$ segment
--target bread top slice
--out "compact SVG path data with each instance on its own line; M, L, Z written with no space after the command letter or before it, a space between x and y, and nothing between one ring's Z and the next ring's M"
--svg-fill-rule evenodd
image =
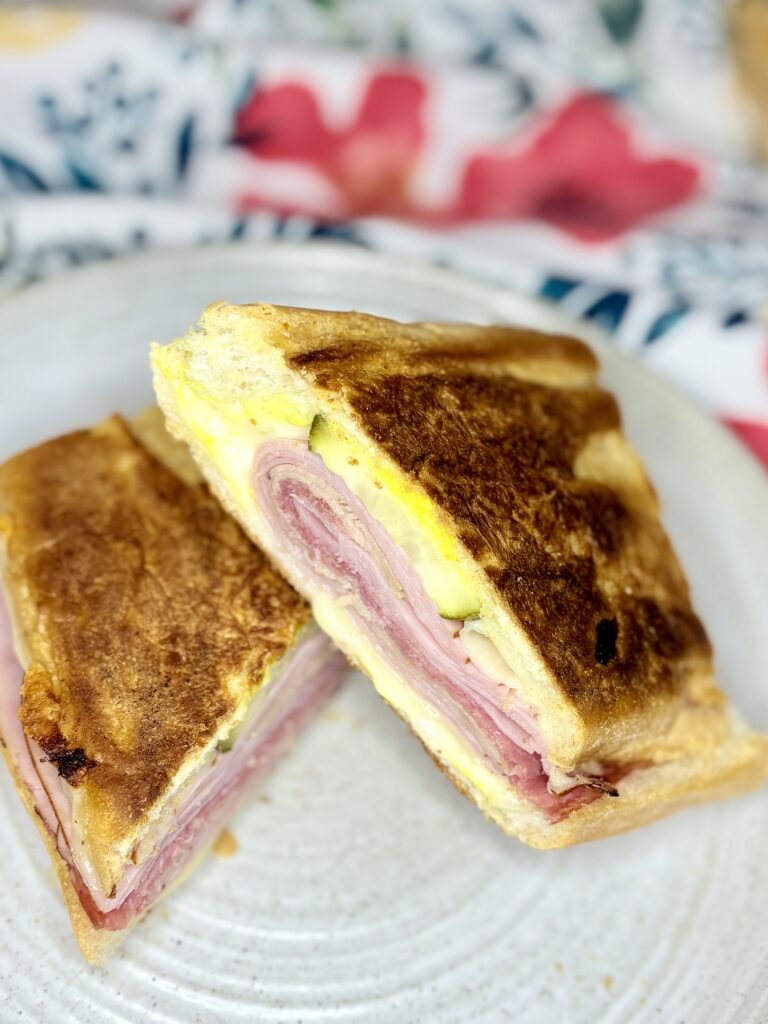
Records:
M662 760L695 746L717 744L731 728L723 697L713 682L710 643L691 605L688 585L660 520L658 502L639 459L623 435L616 400L597 385L597 360L581 341L515 327L401 323L369 315L286 308L261 304L234 306L218 303L209 306L195 332L154 354L159 394L174 375L226 416L236 416L262 388L327 418L382 468L382 480L399 479L398 491L420 494L443 529L457 541L463 563L481 597L488 633L518 677L521 697L538 712L552 762L567 770L592 757L617 761Z
M167 803L215 746L241 720L253 695L311 617L307 604L282 579L201 484L187 484L149 453L118 416L94 428L71 433L18 455L0 467L0 538L4 552L4 582L15 628L19 656L25 668L20 716L27 735L38 743L71 789L75 821L106 894L119 879L125 862ZM148 431L165 462L193 478L194 470L151 418L139 430Z

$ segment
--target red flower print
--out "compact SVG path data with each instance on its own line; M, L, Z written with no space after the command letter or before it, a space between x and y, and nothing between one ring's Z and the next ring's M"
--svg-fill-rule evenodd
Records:
M501 149L472 156L466 166L455 212L457 219L522 219L543 220L585 242L598 242L616 237L645 218L689 199L697 189L698 173L695 165L676 158L644 159L634 151L631 136L613 102L592 94L576 96L560 109L525 152L505 154Z
M349 126L341 130L330 128L324 120L315 95L303 84L289 82L257 90L236 116L235 139L256 157L265 160L291 160L310 165L337 187L344 199L347 216L374 212L395 214L407 212L406 186L424 140L423 110L427 91L423 80L415 73L395 70L379 72L370 79L357 114Z
M292 161L310 168L334 188L338 201L330 212L334 217L376 214L414 218L433 226L478 219L544 220L585 243L613 239L642 220L688 199L696 192L699 174L695 165L677 158L643 158L636 153L629 130L616 106L607 98L589 94L576 95L554 114L538 115L545 122L528 146L510 152L509 143L469 155L463 169L456 199L440 207L419 207L409 196L409 185L426 141L425 110L428 90L425 81L411 70L398 69L377 72L369 80L352 123L340 129L327 124L315 94L304 84L289 81L256 90L236 116L235 140L262 161ZM268 197L242 196L243 204L271 205ZM304 212L320 213L307 201Z
M724 421L752 451L768 470L768 421L745 420L733 417L726 417ZM763 361L763 385L768 387L768 342L764 342Z
M726 418L724 421L751 450L768 470L768 423L762 423L731 418Z

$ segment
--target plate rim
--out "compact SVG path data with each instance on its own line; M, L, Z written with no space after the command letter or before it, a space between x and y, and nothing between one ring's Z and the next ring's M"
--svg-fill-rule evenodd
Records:
M433 264L426 260L381 252L356 243L311 239L299 242L276 240L264 242L245 241L162 247L100 260L82 266L72 267L45 279L34 281L0 297L0 320L13 314L17 307L63 290L68 291L73 284L80 288L92 278L97 287L100 278L118 274L124 269L169 261L205 261L221 257L247 264L278 260L289 265L296 263L314 265L319 269L351 269L403 279L433 287L455 289L497 313L506 323L514 323L516 314L532 313L538 320L547 322L547 330L569 334L586 342L597 354L602 371L613 363L621 372L641 378L645 387L653 389L660 400L689 421L692 429L705 432L712 456L728 463L730 472L739 474L745 487L768 505L768 475L757 457L713 415L672 384L643 364L636 356L623 350L601 329L588 321L580 320L541 298L486 281L463 270ZM13 342L0 334L0 349ZM336 267L325 266L328 259L338 262ZM172 339L157 339L165 344Z

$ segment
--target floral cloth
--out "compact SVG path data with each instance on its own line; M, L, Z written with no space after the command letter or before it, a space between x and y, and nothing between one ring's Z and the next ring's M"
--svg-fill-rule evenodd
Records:
M323 236L448 264L559 304L571 314L596 321L624 347L724 419L768 464L768 343L761 316L768 286L768 172L750 159L746 120L731 77L720 2L707 0L371 0L164 0L139 15L27 7L0 11L0 289L8 290L68 266L153 246L194 244L229 239L305 238Z

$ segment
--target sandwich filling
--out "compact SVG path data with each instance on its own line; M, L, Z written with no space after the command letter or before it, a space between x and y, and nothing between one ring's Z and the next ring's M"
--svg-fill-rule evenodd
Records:
M289 566L299 589L324 596L314 610L322 626L326 616L342 617L367 640L377 662L415 693L430 713L440 717L461 744L469 748L484 765L554 822L605 794L616 795L615 785L626 772L626 767L591 764L571 773L562 772L548 762L546 746L534 712L519 700L511 672L491 640L484 635L482 619L446 619L427 590L410 557L338 475L330 471L321 457L297 439L272 440L260 445L253 465L253 489L279 559ZM372 676L378 674L373 666L362 665ZM329 613L328 598L335 607Z
M438 758L493 806L511 792L536 808L553 824L598 798L617 796L617 785L634 766L588 762L566 771L551 762L535 708L527 706L518 696L515 673L496 647L474 590L456 555L456 541L437 522L428 499L408 487L320 413L315 401L300 385L293 391L265 392L250 378L248 399L229 400L228 407L212 403L204 390L176 379L172 385L175 405L227 485L228 495L247 522L258 516L257 538L299 591L311 597L316 620L374 681L381 694L400 712ZM168 371L176 354L164 348L155 357L170 357Z
M24 733L19 714L24 668L15 651L10 615L0 596L0 736L15 773L63 861L81 903L93 926L100 929L123 930L144 913L193 860L209 846L232 813L276 759L282 749L336 686L346 663L314 625L303 628L293 648L274 666L254 696L243 718L226 738L212 742L196 772L169 798L159 815L134 848L119 882L106 893L88 856L88 838L78 820L75 792L40 746Z

